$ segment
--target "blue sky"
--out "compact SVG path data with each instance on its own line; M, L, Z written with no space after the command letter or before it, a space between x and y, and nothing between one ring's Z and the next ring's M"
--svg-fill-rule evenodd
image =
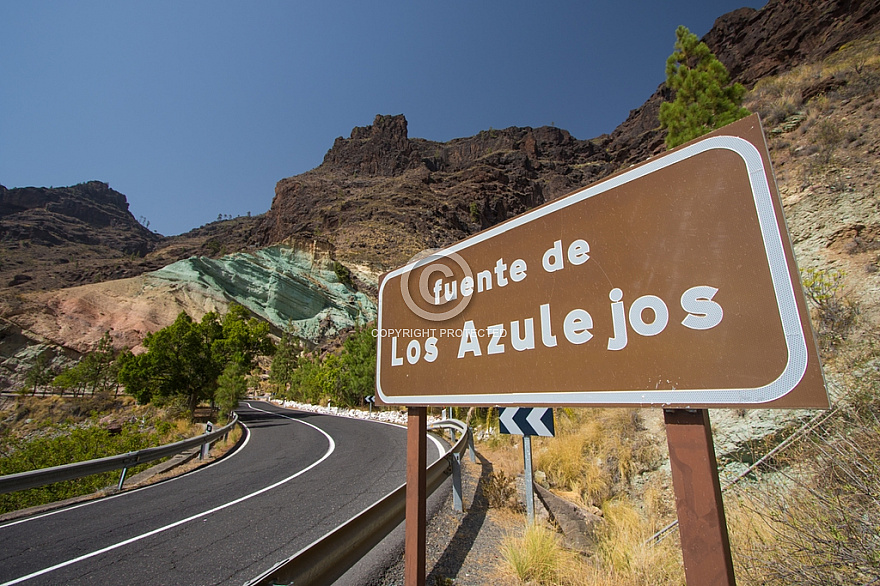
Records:
M742 6L762 7L767 1L734 0L606 1L418 1L182 1L118 2L32 0L0 3L0 183L8 187L69 185L95 179L127 195L132 213L163 235L178 234L217 219L218 214L258 214L269 210L277 180L317 167L337 136L349 136L352 127L369 125L377 114L405 114L410 136L444 141L496 127L557 125L583 140L612 131L664 81L664 60L672 52L676 25L683 24L702 37L718 16Z

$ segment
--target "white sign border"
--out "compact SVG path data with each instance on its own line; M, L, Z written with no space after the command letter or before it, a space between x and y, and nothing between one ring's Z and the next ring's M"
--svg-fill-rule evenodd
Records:
M788 352L787 365L775 380L766 385L750 388L634 390L508 393L502 394L430 395L387 396L381 389L382 345L382 303L384 287L393 278L413 270L418 263L412 263L390 272L380 285L379 294L376 389L383 402L390 405L488 405L511 406L534 404L567 406L582 405L685 406L694 405L738 405L766 403L783 397L796 387L806 373L808 361L807 343L798 312L795 294L782 240L782 232L778 224L766 171L761 155L754 145L740 137L722 135L705 139L607 180L582 189L556 201L531 211L433 254L434 258L453 254L549 214L596 196L669 166L714 149L729 150L740 156L746 165Z

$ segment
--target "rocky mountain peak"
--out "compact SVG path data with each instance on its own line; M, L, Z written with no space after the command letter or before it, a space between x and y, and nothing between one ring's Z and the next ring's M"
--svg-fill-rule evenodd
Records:
M99 270L90 262L96 257L106 259L143 257L155 248L163 238L141 225L131 214L126 196L100 181L90 181L68 187L25 187L8 189L0 185L0 250L14 260L0 263L0 287L43 288L124 275L132 263L110 262L114 266L109 273L105 271L109 262L97 261L103 268ZM90 263L90 270L81 263Z
M372 125L353 129L349 138L338 137L331 148L325 156L322 167L338 171L370 176L397 176L410 169L416 168L421 164L421 160L408 137L407 130L407 121L403 115L377 115Z
M351 139L356 140L362 140L369 139L397 144L400 148L405 148L408 138L407 121L404 115L377 115L374 120L373 124L365 127L354 127L351 133Z
M108 226L114 219L118 220L130 213L126 196L110 188L108 183L97 181L90 181L69 187L58 188L28 187L10 189L0 186L0 217L32 210L41 209L51 212L75 217L98 226Z

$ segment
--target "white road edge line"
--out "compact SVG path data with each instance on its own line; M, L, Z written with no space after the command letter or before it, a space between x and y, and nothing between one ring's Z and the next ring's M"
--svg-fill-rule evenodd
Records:
M268 411L251 406L250 403L244 403L251 409L287 418L315 429L324 435L328 440L330 445L327 452L318 460L302 470L284 479L264 488L214 508L120 542L75 558L1 584L0 586L11 586L102 554L179 526L237 504L276 488L305 473L318 465L328 458L335 450L335 442L329 434L310 423L279 413Z
M427 437L433 441L438 451L438 455L436 459L428 464L428 467L445 455L445 449L441 441L433 435L429 433ZM406 429L406 425L402 424L379 420L365 419L361 419L349 417L345 417L348 419L354 419L354 420L380 424ZM344 417L339 415L327 414L321 414L333 417Z
M437 461L441 458L445 452L444 447L438 438L431 434L428 434L428 438L433 441L438 451L438 456ZM436 460L433 461L436 462Z

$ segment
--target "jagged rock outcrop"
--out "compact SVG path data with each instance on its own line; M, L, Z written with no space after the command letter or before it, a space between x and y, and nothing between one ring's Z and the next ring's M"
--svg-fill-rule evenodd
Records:
M424 249L446 245L555 198L608 173L611 167L600 141L579 141L563 130L551 127L492 130L443 143L409 138L404 116L377 116L372 126L355 128L349 138L337 138L321 166L309 172L279 181L273 203L257 231L262 246L282 241L292 236L320 238L333 242L339 258L380 268L397 266Z
M103 245L126 254L144 255L153 249L161 237L151 232L137 221L130 213L125 195L110 188L107 183L92 181L70 187L56 188L27 187L10 189L0 186L0 240L7 242L27 240L34 244L56 246L71 243Z
M352 131L349 139L337 138L333 147L325 156L323 164L327 169L349 173L391 177L400 175L406 171L418 167L421 162L418 151L408 139L407 122L404 116L386 116L378 115L371 126L355 127Z

